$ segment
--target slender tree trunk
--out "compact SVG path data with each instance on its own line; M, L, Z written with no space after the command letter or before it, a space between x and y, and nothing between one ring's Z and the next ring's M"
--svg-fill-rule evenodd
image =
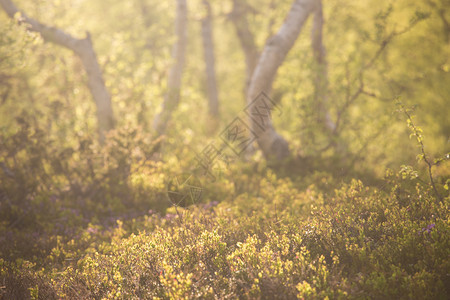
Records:
M215 68L215 63L214 48L212 26L212 19L211 8L210 4L208 0L203 0L203 4L205 8L206 12L205 16L201 21L202 35L204 54L205 67L206 75L206 85L207 95L209 103L209 114L213 117L218 117L219 113L219 107L217 87Z
M171 118L173 112L179 104L182 75L185 61L185 52L187 41L187 7L186 0L177 0L175 27L175 33L177 40L174 45L172 51L173 64L169 72L167 90L161 111L155 118L153 125L153 127L158 136L162 135L166 132L167 125Z
M105 137L105 133L114 127L114 118L111 103L111 98L105 86L100 67L97 60L96 54L93 48L89 33L87 33L87 37L83 39L78 39L73 37L67 33L57 28L44 25L33 19L28 17L25 13L19 11L12 1L8 0L0 0L0 4L8 15L9 17L14 18L14 15L19 12L21 13L21 21L30 25L30 30L34 31L39 33L45 41L54 43L73 51L81 60L88 77L88 85L96 105L97 109L98 130L101 142Z
M114 118L110 95L105 86L100 66L99 66L95 51L94 51L91 39L88 33L86 39L82 40L84 44L77 52L88 75L88 85L92 95L96 103L97 109L98 129L99 127L100 140L104 141L105 133L114 128Z
M322 1L320 0L314 13L311 36L311 42L315 63L314 88L314 99L317 106L319 123L330 133L334 132L336 126L331 117L328 110L328 67L326 57L326 50L323 44L323 22L324 24L322 5Z
M233 23L239 40L242 48L244 52L246 65L246 78L245 93L247 97L248 90L253 73L258 62L259 56L259 52L255 43L253 33L250 31L248 22L246 16L248 9L247 5L244 0L233 0L233 9L230 15L230 17Z
M253 74L250 84L247 99L248 107L251 118L251 127L257 137L257 141L266 158L271 161L280 161L289 156L289 149L287 141L275 131L270 115L262 122L260 121L261 105L258 105L258 99L263 99L260 93L270 94L271 88L278 69L284 60L287 54L293 46L304 24L308 17L317 7L317 0L295 0L283 24L279 30L266 44ZM265 105L271 106L271 103L265 103Z

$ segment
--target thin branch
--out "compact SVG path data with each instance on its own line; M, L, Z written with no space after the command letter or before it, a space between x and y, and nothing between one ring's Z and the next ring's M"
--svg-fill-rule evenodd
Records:
M432 168L434 164L429 158L425 151L425 147L423 143L422 135L420 134L421 130L417 128L412 120L412 116L411 116L406 108L401 104L400 103L401 111L406 115L408 122L408 124L420 147L421 151L421 156L427 166L428 174L430 181L432 187L435 193L438 200L441 202L442 198L437 190L432 173Z
M359 70L357 78L351 83L349 74L348 67L346 67L346 77L348 82L347 87L347 93L346 100L343 106L338 110L334 133L335 135L339 135L341 120L343 115L350 106L358 99L361 94L365 94L370 96L374 96L374 95L364 90L365 85L364 82L364 76L366 71L372 67L395 37L402 35L406 33L412 29L421 19L416 19L410 23L410 25L399 31L394 31L387 35L387 37L383 39L377 50L374 54ZM350 94L350 85L354 83L357 79L359 82L358 89L352 94ZM330 147L327 145L326 149Z

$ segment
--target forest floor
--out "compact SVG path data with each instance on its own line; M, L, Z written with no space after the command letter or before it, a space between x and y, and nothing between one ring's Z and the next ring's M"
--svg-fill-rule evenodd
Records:
M2 239L3 258L0 262L1 296L5 299L43 299L60 298L83 299L175 299L190 298L223 299L246 298L279 299L369 298L374 299L448 299L450 292L450 225L448 217L449 196L438 198L428 183L390 172L375 184L350 179L346 182L326 172L317 172L295 178L278 176L269 169L255 171L254 166L236 166L231 177L223 177L202 191L204 198L198 203L184 207L173 206L160 210L128 210L117 217L98 217L86 206L58 207L64 211L60 224L45 217L46 207L38 214L4 228L7 234ZM54 205L60 202L54 195L49 201ZM81 220L82 216L91 216L88 222Z

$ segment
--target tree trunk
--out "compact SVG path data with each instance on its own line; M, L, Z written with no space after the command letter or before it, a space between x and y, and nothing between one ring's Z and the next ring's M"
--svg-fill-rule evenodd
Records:
M206 12L206 16L201 20L202 35L204 54L205 67L206 75L206 86L207 94L209 105L209 114L213 117L218 117L219 113L219 107L217 87L215 68L215 63L214 48L212 28L212 22L211 7L209 1L205 0L203 2Z
M33 19L28 17L25 13L19 11L15 5L9 0L0 0L0 4L8 15L9 17L14 18L15 14L21 12L21 21L30 25L30 30L34 31L39 33L45 41L54 43L64 47L74 52L81 60L88 77L88 85L96 105L99 136L102 142L105 137L105 133L114 128L114 118L111 103L111 98L105 86L101 70L96 57L90 37L88 32L87 37L83 39L77 39L57 28L44 25Z
M175 33L177 40L174 45L172 51L173 64L169 72L167 90L161 111L155 118L153 125L153 127L156 132L157 136L163 135L165 133L168 123L171 118L173 112L178 105L180 98L180 93L182 76L185 59L185 50L187 42L187 7L186 0L177 0L175 27Z
M230 17L233 23L242 48L244 52L246 65L246 77L245 94L247 97L248 90L253 73L258 62L259 56L259 52L255 43L253 35L249 28L248 22L246 17L247 9L246 3L241 0L233 0L233 9L230 15Z
M322 1L320 1L314 14L311 36L311 42L315 63L314 88L314 99L317 107L319 123L323 125L324 129L330 134L334 132L336 126L331 117L328 110L328 68L326 58L326 50L323 44L323 22L324 24L322 5Z
M268 105L271 110L271 102L262 104L258 99L264 99L263 95L269 95L271 90L274 79L278 69L284 60L287 54L293 46L304 24L308 17L317 7L317 0L296 0L293 4L283 24L279 30L266 44L253 74L250 84L247 98L248 108L248 112L251 118L251 127L255 134L259 146L268 160L278 162L289 156L289 149L287 141L274 130L270 114L261 123L260 112L261 106Z

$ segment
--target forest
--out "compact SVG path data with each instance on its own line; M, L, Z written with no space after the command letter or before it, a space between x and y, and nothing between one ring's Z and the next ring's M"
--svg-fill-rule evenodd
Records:
M0 299L450 299L450 0L164 0L0 0Z

